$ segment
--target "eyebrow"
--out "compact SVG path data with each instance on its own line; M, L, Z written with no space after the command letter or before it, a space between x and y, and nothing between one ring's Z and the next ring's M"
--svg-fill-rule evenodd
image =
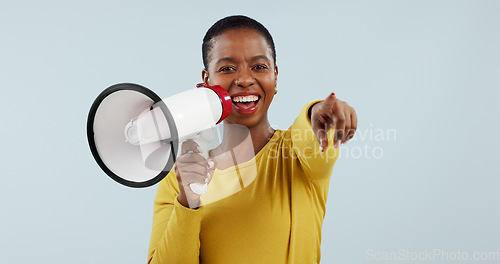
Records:
M257 55L259 56L255 56L251 58L251 62L252 61L263 59L269 61L271 60L266 56L264 55Z
M231 57L225 57L220 59L215 63L218 64L222 62L229 62L236 63L236 59L235 59ZM259 55L251 58L251 61L254 61L262 59L269 61L271 60L266 56L264 55Z
M225 57L220 59L215 63L218 64L222 62L233 62L233 63L237 61L233 58L229 57Z

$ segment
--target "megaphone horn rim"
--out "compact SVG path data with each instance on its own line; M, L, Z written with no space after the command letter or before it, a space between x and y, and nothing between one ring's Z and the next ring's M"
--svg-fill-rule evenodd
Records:
M175 159L178 149L178 142L177 129L172 115L163 101L158 95L146 87L132 83L121 83L110 86L101 92L94 101L90 109L87 120L87 137L91 153L101 169L111 178L115 181L126 186L136 188L142 188L154 185L163 179L168 173L175 163ZM105 98L116 92L125 90L136 91L150 98L154 102L151 108L159 106L167 121L170 128L172 128L170 132L172 137L171 146L172 155L170 155L169 159L163 170L153 178L147 181L139 182L130 181L122 178L109 169L99 155L94 138L94 128L95 116L99 107Z

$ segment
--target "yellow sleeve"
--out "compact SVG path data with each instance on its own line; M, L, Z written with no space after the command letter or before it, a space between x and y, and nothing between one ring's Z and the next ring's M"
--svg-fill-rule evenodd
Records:
M186 208L178 202L177 197L179 190L175 172L172 170L159 184L154 204L154 208L152 232L148 254L148 264L159 264L157 263L168 264L177 263L188 264L199 263L199 258L200 240L199 238L203 208L193 209Z
M312 101L305 105L301 111L301 112L289 129L291 136L292 148L295 155L304 169L309 179L314 181L318 180L327 179L329 180L333 170L333 167L339 155L339 149L334 149L333 145L334 139L334 128L330 129L327 133L328 141L328 148L322 153L319 149L319 143L311 127L311 121L308 113L310 108L315 104L322 101L318 100L319 101Z

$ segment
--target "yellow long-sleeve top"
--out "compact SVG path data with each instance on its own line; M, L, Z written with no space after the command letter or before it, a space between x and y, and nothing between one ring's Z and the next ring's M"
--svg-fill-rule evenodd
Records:
M152 232L148 257L148 263L161 263L165 264L180 263L184 264L199 263L236 264L253 263L297 263L306 264L320 262L321 227L324 217L329 184L334 164L338 156L338 149L333 148L333 129L328 132L329 146L323 154L319 150L319 145L311 127L308 110L316 102L310 102L303 109L291 127L286 131L277 130L265 146L255 155L256 175L253 181L234 194L220 200L206 204L197 209L189 209L180 204L177 199L179 191L175 173L171 171L159 184L155 200ZM217 169L209 186L219 177Z

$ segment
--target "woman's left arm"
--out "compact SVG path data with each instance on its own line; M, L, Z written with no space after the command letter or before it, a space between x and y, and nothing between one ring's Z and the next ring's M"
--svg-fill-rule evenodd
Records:
M330 179L334 165L340 152L339 147L341 143L345 143L354 136L357 124L357 118L355 110L346 103L337 99L333 93L324 100L313 102L306 104L297 118L289 129L292 149L295 157L299 160L301 167L305 172L309 179L317 183L323 182Z

